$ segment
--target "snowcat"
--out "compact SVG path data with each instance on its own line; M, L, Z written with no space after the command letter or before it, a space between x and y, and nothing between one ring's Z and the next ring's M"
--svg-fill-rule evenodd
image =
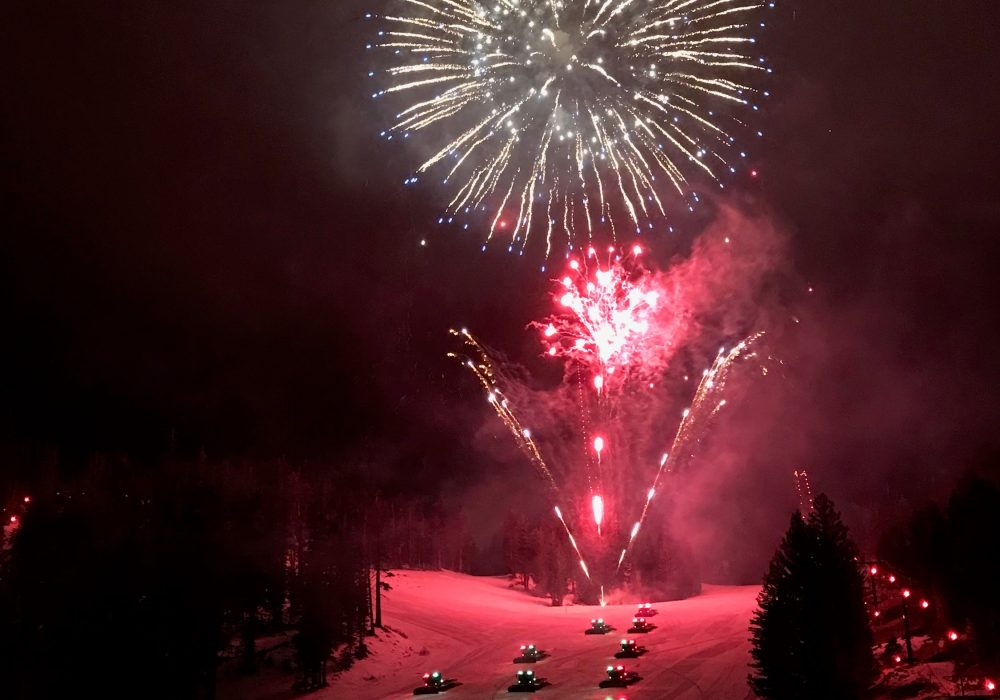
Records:
M633 619L632 626L628 631L630 634L641 633L645 634L655 629L655 626L644 618L638 617Z
M520 645L520 655L512 661L514 663L534 663L547 657L549 655L544 651L539 649L534 644Z
M590 635L603 635L613 631L614 628L607 624L601 617L597 619L592 619L590 628L585 631L585 634Z
M652 607L651 603L644 603L639 605L636 613L636 617L642 617L647 618L652 617L658 615L658 610Z
M448 690L458 685L457 679L447 679L438 670L423 674L423 685L414 689L413 695L437 694Z
M648 651L646 647L637 644L635 640L631 639L624 639L620 641L621 650L614 655L616 659L637 658Z
M508 687L508 692L514 693L517 692L535 692L549 684L545 679L536 677L533 670L519 670L516 674L515 683Z
M621 665L607 667L607 678L603 680L599 683L599 687L603 688L616 687L625 687L641 680L637 672L627 670Z

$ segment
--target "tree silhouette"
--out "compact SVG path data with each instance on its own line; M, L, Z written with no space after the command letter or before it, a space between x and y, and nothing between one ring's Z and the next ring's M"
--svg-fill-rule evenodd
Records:
M802 698L848 700L865 697L877 671L871 649L873 642L863 603L863 581L856 560L856 550L832 502L823 494L814 500L814 509L807 522L798 511L794 514L781 544L770 564L750 627L753 659L750 686L757 695L768 700L791 700Z

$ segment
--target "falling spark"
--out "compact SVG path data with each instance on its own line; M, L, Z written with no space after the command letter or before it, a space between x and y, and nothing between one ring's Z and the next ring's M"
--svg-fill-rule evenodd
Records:
M800 512L807 515L813 508L813 499L811 487L806 470L798 470L793 472L793 476L797 493L799 500Z
M689 207L698 202L691 178L721 185L720 176L738 171L747 154L735 141L752 130L746 117L759 109L758 99L768 95L752 86L771 70L755 50L754 31L764 25L759 15L774 4L763 0L598 0L583 2L504 0L483 4L476 0L400 0L403 10L378 16L378 40L371 45L389 64L368 74L380 84L371 97L392 100L395 114L392 125L380 133L385 139L419 140L426 157L404 184L413 185L431 171L454 191L444 219L477 210L490 225L487 242L500 232L522 253L530 237L544 233L546 257L552 252L557 234L568 246L581 237L591 238L597 226L642 228L668 212L668 190Z

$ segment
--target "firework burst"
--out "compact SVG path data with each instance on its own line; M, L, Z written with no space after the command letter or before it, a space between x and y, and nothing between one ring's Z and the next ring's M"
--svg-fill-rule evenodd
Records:
M395 121L382 134L386 139L415 137L426 156L406 185L430 172L454 189L447 218L478 211L489 224L487 239L507 238L509 249L523 251L534 231L544 231L546 257L560 238L573 250L574 242L606 230L612 239L623 230L640 232L668 213L667 190L674 190L687 208L698 199L689 182L695 177L719 183L721 174L735 171L746 154L737 144L737 135L748 131L746 116L758 108L755 76L770 70L754 50L753 31L764 26L760 12L774 3L761 0L398 0L399 11L381 15L377 41L369 46L392 58L389 65L369 74L385 81L372 97L394 99Z
M649 377L666 371L667 356L654 347L673 334L669 309L661 312L660 301L665 298L663 279L638 265L641 249L629 252L609 250L607 262L599 261L595 250L570 263L570 276L559 282L558 312L535 327L541 329L545 355L566 361L566 380L557 391L544 394L527 390L520 379L492 359L488 350L466 330L451 332L465 344L465 352L451 353L476 376L489 402L524 455L549 487L558 517L565 529L587 575L602 583L618 573L644 525L652 503L666 475L683 471L716 418L726 405L725 390L735 366L758 357L754 346L764 333L755 333L730 348L720 349L710 367L706 368L669 442L655 437L673 426L661 416L662 401ZM518 415L522 412L541 423L537 435ZM588 569L581 549L603 564ZM657 460L649 459L651 452L662 455Z

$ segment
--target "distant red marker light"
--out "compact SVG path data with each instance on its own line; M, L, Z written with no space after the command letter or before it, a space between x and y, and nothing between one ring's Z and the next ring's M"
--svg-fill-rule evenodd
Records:
M991 692L996 689L996 685L994 681L990 679L986 679L984 685L986 689Z
M757 178L758 176L758 172L756 169L752 169L754 170L751 170L750 174L752 178Z
M925 609L929 608L929 602L926 600L921 600L920 604L921 608Z
M905 598L909 598L911 595L911 593L909 589L904 589L902 592L902 596Z
M873 566L870 569L870 574L873 576L877 575L878 572L877 567Z
M893 657L894 662L898 664L899 663L902 661L901 656L897 655Z
M11 517L10 515L10 521L12 524L17 522L17 517L16 515L12 515Z
M958 640L959 636L957 632L953 630L948 632L948 639L949 639L954 642Z
M30 503L31 499L30 496L25 496L23 500L25 504L26 503Z

